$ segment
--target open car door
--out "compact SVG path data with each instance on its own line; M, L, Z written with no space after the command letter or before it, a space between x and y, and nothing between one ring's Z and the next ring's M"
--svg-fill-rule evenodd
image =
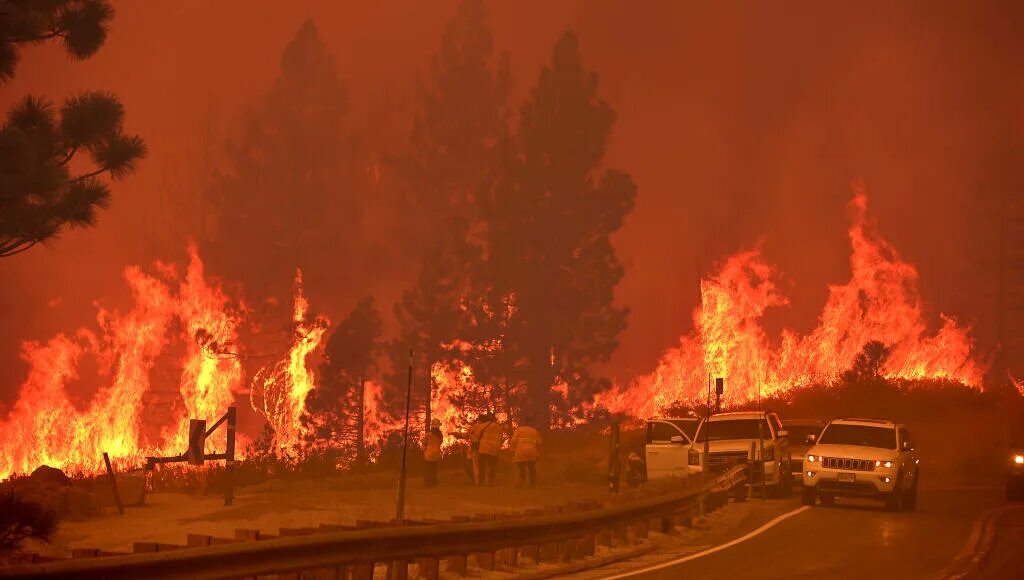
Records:
M647 435L645 449L648 479L671 476L685 477L688 472L688 453L692 445L692 441L686 433L673 423L661 420L649 420L647 424Z

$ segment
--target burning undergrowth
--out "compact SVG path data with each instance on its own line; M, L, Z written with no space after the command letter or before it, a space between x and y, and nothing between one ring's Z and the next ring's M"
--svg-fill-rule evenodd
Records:
M248 403L265 421L267 429L248 455L292 463L315 457L331 469L374 460L402 425L384 378L366 376L368 361L357 371L332 371L329 365L314 367L333 328L325 317L314 314L302 290L301 272L296 276L289 343L246 378L246 346L239 344L239 329L251 312L205 277L197 249L189 247L189 263L182 276L173 265L158 264L148 273L134 266L124 272L135 302L128 312L99 310L97 330L82 328L72 334L60 334L44 343L26 342L23 355L29 369L16 402L0 424L0 478L30 471L42 464L88 473L98 471L106 451L121 465L137 465L146 454L175 455L186 449L184 427L190 417L216 421L228 406ZM980 388L984 368L976 359L969 330L947 315L936 333L928 333L916 272L877 231L868 216L866 196L858 189L850 205L851 279L832 287L816 328L804 336L788 329L773 341L760 323L767 309L787 304L776 284L776 272L756 250L736 253L701 283L702 303L694 310L694 330L664 354L653 372L599 394L588 407L569 403L572 381L558 376L551 388L553 427L570 428L593 415L608 412L643 417L704 399L709 376L724 377L728 385L726 403L738 405L761 396L778 397L800 386L837 382L872 341L880 341L887 354L876 368L880 377L896 380L936 379ZM490 384L476 371L498 363L508 319L515 315L513 294L493 313L493 336L453 337L437 346L443 358L430 364L431 400L413 409L414 434L431 418L441 420L447 450L459 443L455 435L483 412L496 410L500 421L514 418L511 401L522 396L522 384ZM158 411L160 429L143 428L143 414L158 357L167 355L180 349L176 404ZM83 360L95 360L101 385L84 410L73 405L67 387L83 373ZM344 375L349 386L316 404L339 409L331 415L315 415L307 407L327 378ZM337 451L341 446L357 446L359 452ZM213 437L209 445L218 449L223 439ZM344 445L337 442L337 433L346 433Z

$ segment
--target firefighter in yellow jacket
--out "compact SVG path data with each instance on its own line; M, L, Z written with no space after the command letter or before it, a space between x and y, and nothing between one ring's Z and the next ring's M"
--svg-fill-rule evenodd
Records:
M443 441L443 435L440 429L441 423L437 418L431 421L430 429L425 437L424 446L424 483L425 487L435 487L437 483L437 477L438 467L441 460L441 448Z
M519 477L519 486L535 487L536 481L536 463L540 456L541 437L537 429L529 425L530 417L524 417L512 436L510 445L514 453L514 460L517 465Z
M497 422L495 416L489 412L480 417L471 432L471 448L475 446L478 460L478 470L477 485L493 485L497 466L498 455L501 445L501 427Z

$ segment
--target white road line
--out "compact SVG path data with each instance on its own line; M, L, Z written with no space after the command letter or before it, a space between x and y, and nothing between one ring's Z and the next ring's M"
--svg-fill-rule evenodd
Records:
M761 534L785 520L812 508L809 506L803 506L777 517L751 532L743 536L721 545L694 553L663 563L613 576L607 577L606 580L613 580L632 577L666 568L710 555L744 542Z

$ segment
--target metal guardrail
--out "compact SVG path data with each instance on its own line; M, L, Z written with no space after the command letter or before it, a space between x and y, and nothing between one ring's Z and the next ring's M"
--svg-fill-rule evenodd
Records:
M467 555L492 554L502 551L514 550L510 560L513 566L519 549L530 548L534 558L540 560L546 547L554 547L556 560L568 549L568 556L592 554L597 534L626 540L631 528L634 534L645 538L652 520L661 519L665 526L675 525L675 516L694 513L700 504L710 510L725 504L729 490L746 481L745 465L735 467L696 489L583 512L498 521L435 524L334 532L150 553L15 566L0 569L0 578L102 578L106 579L167 578L190 578L205 579L250 577L259 575L313 572L317 578L372 578L375 562L402 567L394 577L406 578L409 563L419 563L419 576L437 579L439 559L449 557L449 572L453 558L463 574Z

